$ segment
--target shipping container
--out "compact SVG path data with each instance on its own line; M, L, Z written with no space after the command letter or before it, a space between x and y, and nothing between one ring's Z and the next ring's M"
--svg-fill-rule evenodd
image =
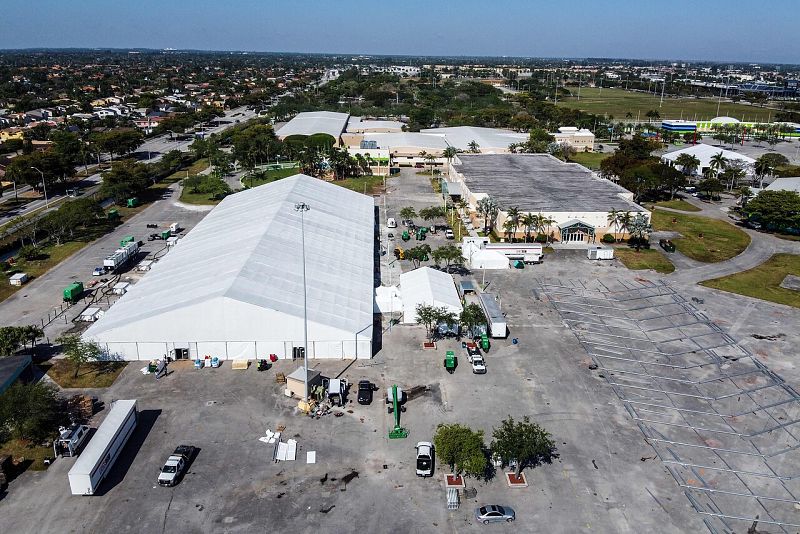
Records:
M74 303L80 298L84 290L83 282L74 282L63 290L63 301Z

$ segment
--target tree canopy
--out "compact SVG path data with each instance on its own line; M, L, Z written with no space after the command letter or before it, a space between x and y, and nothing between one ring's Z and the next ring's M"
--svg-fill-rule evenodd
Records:
M493 429L492 435L493 439L490 445L493 454L497 455L505 465L516 461L516 473L517 477L525 466L536 466L543 462L549 463L556 453L555 443L550 433L536 423L531 422L528 416L524 416L522 421L516 421L510 416L502 421L500 427Z
M484 449L483 430L474 431L468 427L458 424L439 424L433 439L439 461L446 463L456 474L463 474L479 478L485 476L488 464Z

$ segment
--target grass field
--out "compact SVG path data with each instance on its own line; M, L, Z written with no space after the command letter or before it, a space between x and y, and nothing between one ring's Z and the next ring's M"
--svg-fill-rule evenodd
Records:
M634 270L644 270L651 269L661 273L670 273L674 271L674 266L663 253L655 249L643 249L638 252L634 249L624 248L614 248L615 257L618 259L629 269Z
M125 366L127 362L89 362L81 365L77 377L74 376L75 367L69 360L60 359L48 364L39 365L61 388L103 388L111 386Z
M683 236L672 240L678 251L690 258L707 263L713 263L729 259L741 253L748 245L750 241L749 235L725 221L696 216L684 215L676 213L654 210L652 214L652 225L655 230L677 231Z
M800 292L780 287L781 283L787 274L800 275L800 256L788 254L776 254L767 261L755 268L724 277L701 282L701 285L729 292L796 307L800 307Z
M35 278L42 275L50 269L71 255L87 245L87 242L79 241L71 241L57 246L53 245L42 247L40 255L41 259L26 261L18 261L15 265L13 271L26 273L31 278ZM25 286L20 287L11 285L6 281L0 285L0 302L6 299L17 291L22 290Z
M601 161L612 155L611 153L589 152L582 152L570 157L570 162L578 163L592 170L599 170Z
M273 170L269 170L259 174L257 178L246 178L242 180L243 184L248 187L254 187L279 180L299 173L299 167L294 167L292 168Z
M363 176L361 177L348 178L340 180L335 180L330 183L361 193L369 195L379 192L383 185L383 178L380 176Z
M657 110L662 118L694 120L709 120L718 116L730 116L743 121L761 121L766 122L775 115L775 111L748 105L722 102L717 114L717 101L713 99L671 98L665 97L663 106L659 107L661 94L655 95L608 88L603 89L582 87L580 100L575 97L569 97L563 100L559 100L558 105L600 115L612 115L615 119L625 121L627 112L631 114L632 118L646 120L645 114L651 110ZM577 88L570 88L573 94L577 94Z
M657 206L663 207L689 212L697 212L702 210L695 206L684 200L678 199L658 202L654 204Z

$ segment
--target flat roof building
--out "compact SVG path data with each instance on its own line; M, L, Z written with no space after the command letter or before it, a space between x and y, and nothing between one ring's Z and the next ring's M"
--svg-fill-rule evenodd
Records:
M193 359L208 355L226 359L261 359L275 353L279 358L291 358L295 347L303 347L304 300L301 225L305 230L305 245L308 311L308 356L312 358L370 358L372 354L374 219L374 199L306 175L300 174L228 196L216 207L114 305L84 333L84 338L96 341L112 356L128 360L144 360L181 354ZM302 219L295 205L301 201L309 206Z
M548 232L556 239L562 241L593 242L604 233L613 233L613 225L608 222L608 215L612 210L645 214L649 219L649 212L634 202L632 193L611 181L604 179L582 166L574 163L565 163L547 154L522 154L466 155L460 154L452 164L447 189L451 195L461 195L475 212L479 199L490 196L497 202L501 209L494 229L498 235L504 235L503 224L507 218L507 209L516 206L521 214L541 214L554 220ZM524 237L524 228L518 228L517 237Z
M471 151L470 144L475 141L479 152L484 154L509 153L509 145L528 141L530 134L516 132L509 130L493 128L466 126L422 129L420 133L440 135L444 136L449 146L453 146L460 151Z
M594 148L595 136L589 129L580 129L576 127L560 127L556 133L553 134L556 143L565 143L573 148L578 152L593 152Z

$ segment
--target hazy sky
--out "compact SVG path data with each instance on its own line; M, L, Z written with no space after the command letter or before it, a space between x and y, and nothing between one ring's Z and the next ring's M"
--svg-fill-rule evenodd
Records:
M428 55L493 55L562 57L606 57L774 62L800 63L797 30L800 26L800 2L796 0L747 1L743 0L574 0L570 2L529 0L336 0L293 0L2 0L0 14L0 48L61 47L174 48L185 49Z

